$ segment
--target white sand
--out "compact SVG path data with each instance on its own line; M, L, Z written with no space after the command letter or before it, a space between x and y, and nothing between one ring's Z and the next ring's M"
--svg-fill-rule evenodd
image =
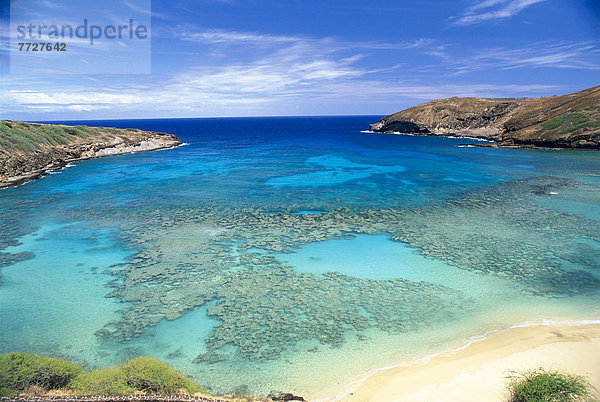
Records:
M510 370L526 370L540 367L564 370L574 374L586 375L596 388L600 390L600 324L573 326L540 326L508 329L494 334L459 351L444 353L433 358L429 363L415 366L401 366L379 371L359 383L351 394L343 396L340 390L332 391L331 396L318 399L327 400L369 401L505 401L507 393L505 389L506 377Z

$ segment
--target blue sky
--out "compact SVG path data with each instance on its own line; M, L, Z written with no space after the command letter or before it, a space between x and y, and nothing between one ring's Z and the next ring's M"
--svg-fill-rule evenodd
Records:
M151 41L135 42L99 39L92 47L73 42L66 53L26 55L11 46L10 74L4 68L0 83L2 119L37 120L239 116L389 114L425 101L449 96L501 97L544 96L569 93L600 84L600 2L596 0L377 0L366 1L346 0L169 0L143 0L11 0L11 22L78 24L84 19L104 23L145 19L152 33Z

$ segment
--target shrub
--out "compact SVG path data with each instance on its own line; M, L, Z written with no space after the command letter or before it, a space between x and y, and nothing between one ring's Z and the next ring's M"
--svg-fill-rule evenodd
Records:
M3 387L5 388L0 388L0 397L11 397L18 396L20 392L9 388Z
M542 123L542 127L547 130L552 130L557 128L563 125L564 121L564 117L563 116L559 116L552 119L546 121Z
M556 371L547 371L542 368L538 368L530 371L522 372L513 372L508 376L509 380L507 387L510 393L509 402L527 402L550 401L557 402L580 401L594 401L594 389L587 379L584 377Z
M586 116L582 113L570 113L565 116L565 120L562 128L561 129L561 133L564 134L569 133L576 130L587 126L588 120Z
M560 133L564 135L583 128L591 128L600 126L600 120L591 118L580 112L576 112L574 113L568 113L545 121L540 125L546 130L554 130L560 128ZM596 110L596 106L580 109L583 110Z
M127 379L127 384L137 390L151 393L166 394L176 394L180 388L185 389L188 393L192 394L198 391L198 386L188 378L179 373L166 364L150 357L140 357L127 362L122 366Z
M153 358L145 357L136 358L116 367L93 371L85 371L81 366L67 361L25 353L11 353L0 356L0 397L7 396L16 396L24 391L37 395L53 389L68 388L80 395L125 395L139 392L159 394L179 394L182 389L191 394L198 392L207 393L198 387L193 381L174 370L168 365Z
M191 394L202 391L193 381L177 372L164 363L150 357L139 357L114 368L82 373L72 381L69 387L81 395L116 395L131 394L137 392L160 394L178 394L181 388Z
M0 356L0 389L9 389L18 391L22 391L30 387L35 386L40 387L46 390L51 389L57 389L67 386L70 381L83 371L82 367L74 363L63 360L38 356L38 355L26 353L9 353Z
M54 146L71 143L75 141L79 138L88 138L92 137L96 138L105 135L111 138L124 133L116 128L109 128L78 126L51 125L8 121L6 120L0 120L0 147L5 151L19 151L24 153L28 153L45 149L49 146Z
M69 388L73 389L78 395L122 395L131 394L135 392L134 388L128 386L126 381L125 374L121 367L116 367L88 372L84 372L79 375L69 384Z

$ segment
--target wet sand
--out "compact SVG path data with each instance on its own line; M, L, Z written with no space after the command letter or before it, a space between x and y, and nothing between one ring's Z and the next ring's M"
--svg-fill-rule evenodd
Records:
M595 324L581 325L542 325L526 327L520 327L503 330L475 340L467 346L458 350L437 355L425 364L399 366L380 370L346 385L344 389L332 390L327 397L315 399L323 400L370 401L505 401L507 394L505 387L506 377L511 370L527 370L539 367L564 370L574 374L585 375L597 389L600 389L600 324Z

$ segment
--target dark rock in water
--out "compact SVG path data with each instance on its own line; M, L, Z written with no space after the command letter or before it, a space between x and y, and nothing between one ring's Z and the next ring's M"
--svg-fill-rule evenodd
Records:
M210 351L203 354L198 355L193 361L195 363L202 363L200 362L209 363L216 363L228 360L228 356L223 354L218 353L213 351Z
M4 252L0 252L0 267L4 266L8 266L20 261L22 261L33 258L35 257L34 253L28 251L26 252L21 252L13 254Z
M600 86L568 95L539 98L508 99L462 98L455 97L427 102L385 117L378 122L370 125L370 130L375 132L444 135L487 139L495 142L500 146L527 147L600 149Z
M385 130L390 132L409 133L429 134L430 133L429 129L425 126L421 125L408 121L394 121L385 125ZM380 125L379 127L377 123L370 125L371 131L379 131Z
M304 397L297 396L290 393L272 393L267 397L275 401L294 401L292 400L299 401L305 401Z

